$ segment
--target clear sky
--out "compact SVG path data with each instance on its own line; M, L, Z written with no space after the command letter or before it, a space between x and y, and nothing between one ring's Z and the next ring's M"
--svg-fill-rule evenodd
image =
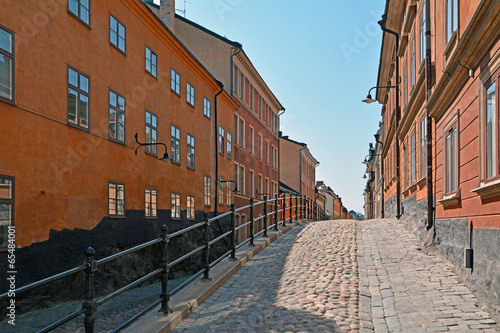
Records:
M374 103L369 105L361 102L376 83L381 44L382 31L376 22L381 19L385 4L385 0L206 0L176 0L176 9L181 10L186 9L186 18L199 24L231 40L239 42L260 74L286 110L281 119L281 130L293 140L305 142L314 156L320 163L317 169L316 180L322 180L341 196L344 206L350 210L363 211L363 191L367 180L362 179L365 168L361 162L368 153L368 143L374 141L373 135L378 128L378 123L381 119L381 105Z

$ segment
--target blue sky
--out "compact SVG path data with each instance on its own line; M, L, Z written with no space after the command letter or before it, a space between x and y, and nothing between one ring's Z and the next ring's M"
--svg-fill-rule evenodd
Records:
M176 8L182 10L186 5L186 18L232 40L240 42L256 68L286 110L282 117L281 130L292 139L306 143L314 156L320 163L317 169L317 180L323 180L341 196L344 206L350 210L363 211L363 200L362 193L365 187L363 158L368 154L368 143L374 141L373 136L380 120L381 105L374 103L369 105L361 102L370 88L376 85L382 33L376 22L381 19L386 0L309 0L305 1L287 0L190 0L176 0Z

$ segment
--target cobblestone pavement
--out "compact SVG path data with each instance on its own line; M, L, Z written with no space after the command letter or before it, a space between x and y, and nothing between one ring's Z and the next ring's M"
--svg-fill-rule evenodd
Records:
M476 298L465 285L461 283L451 267L438 256L425 253L417 247L417 239L397 220L384 220L359 221L357 234L360 294L360 320L361 332L441 332L445 331L466 332L498 332L498 327L488 313L478 307Z
M254 257L176 327L172 332L314 332L355 331L359 330L358 317L358 275L356 261L356 230L354 221L326 221L303 224L286 233Z

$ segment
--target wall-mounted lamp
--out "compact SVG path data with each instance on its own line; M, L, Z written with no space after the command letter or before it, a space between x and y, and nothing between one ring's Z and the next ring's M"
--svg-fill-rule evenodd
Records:
M258 193L257 189L256 191L256 195L261 196L265 195L269 197L270 197L270 194L268 193Z
M162 143L142 143L138 141L138 135L136 132L135 137L136 141L139 146L136 147L135 152L136 156L138 149L142 146L151 146L162 145L165 147L165 151L164 156L158 159L164 162L170 162L171 160L167 152L168 148L167 148L166 144Z
M233 192L235 193L239 193L239 190L237 186L237 182L234 180L226 180L220 181L222 180L216 180L217 183L234 183L235 185Z

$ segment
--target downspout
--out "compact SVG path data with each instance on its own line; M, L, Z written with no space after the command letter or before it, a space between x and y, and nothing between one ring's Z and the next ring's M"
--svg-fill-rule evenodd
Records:
M218 81L217 82L221 90L217 93L215 94L214 107L214 127L215 149L215 185L216 183L215 190L215 203L214 216L217 216L218 212L217 213L218 201L218 185L219 187L218 178L219 169L218 162L219 155L218 134L217 105L217 97L223 92L223 88L224 86L222 82Z
M433 227L434 215L433 183L432 182L432 119L428 108L426 106L426 143L427 165L427 222L426 229L429 230ZM431 51L430 3L430 0L427 0L424 5L425 15L426 20L425 25L426 61L426 103L428 102L431 96L432 78Z
M384 13L383 19L378 22L384 32L387 32L395 36L396 40L395 42L396 64L395 74L396 78L396 96L395 101L396 105L395 124L395 133L398 131L400 114L399 97L399 58L398 54L399 42L399 34L385 27L386 17ZM398 220L401 216L401 195L400 172L400 155L399 140L395 134L396 154L396 188L397 214L396 216Z
M233 57L242 51L242 45L238 43L236 47L238 48L238 50L230 55L230 86L231 90L230 92L231 96L233 96L233 92L234 84L233 80L234 78L234 66Z

